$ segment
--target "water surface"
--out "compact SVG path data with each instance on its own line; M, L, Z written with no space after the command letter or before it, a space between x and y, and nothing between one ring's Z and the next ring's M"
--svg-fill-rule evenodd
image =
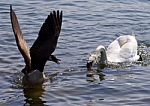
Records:
M149 36L150 32L150 0L96 0L95 1L89 0L31 0L6 0L0 0L0 37L1 35L0 44L0 94L0 105L7 106L35 105L39 104L41 106L68 106L89 106L128 105L148 105L150 102L150 76L150 54L150 40ZM63 22L62 29L57 48L54 54L63 61L60 65L48 61L44 71L50 79L41 86L36 87L35 89L23 88L20 83L21 70L24 66L24 62L22 57L17 48L11 26L9 12L9 4L12 4L15 11L18 17L22 31L30 47L36 38L42 24L49 13L51 11L55 9L63 10ZM89 72L85 69L88 54L94 50L100 44L107 46L120 34L130 34L135 32L139 45L145 45L144 51L147 55L143 64L132 64L128 67L117 68L113 67L109 67L99 72L93 71L91 76L86 76Z

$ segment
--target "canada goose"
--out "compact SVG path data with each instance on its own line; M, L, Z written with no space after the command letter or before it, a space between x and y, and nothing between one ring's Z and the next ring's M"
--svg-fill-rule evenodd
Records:
M95 53L91 54L88 60L87 64L87 68L89 69L93 66L91 65L98 64L101 68L105 68L103 67L107 66L108 62L113 62L117 63L124 62L132 62L137 61L140 57L141 56L137 55L137 46L138 48L137 42L135 36L131 35L124 35L119 37L115 40L108 46L107 51L104 46L100 45L97 47Z
M44 67L47 61L49 60L59 63L60 60L55 57L57 56L52 55L55 49L57 44L58 38L60 34L62 22L62 11L57 10L57 11L50 12L50 14L45 21L42 26L39 32L38 37L35 41L30 49L29 48L25 40L21 31L17 17L11 5L10 6L10 15L12 27L15 37L18 48L22 55L24 59L25 63L25 68L21 71L25 74L24 75L22 82L26 84L30 83L32 84L41 83L44 81L45 77L44 72L43 74Z

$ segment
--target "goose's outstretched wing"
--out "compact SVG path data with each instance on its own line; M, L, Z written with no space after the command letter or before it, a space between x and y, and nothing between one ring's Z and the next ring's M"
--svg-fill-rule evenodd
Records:
M59 11L54 11L50 13L45 21L42 26L39 32L39 36L38 37L34 43L30 50L32 69L38 69L39 71L43 71L44 66L46 62L50 56L54 51L56 47L58 38L61 30L62 20L62 10L61 12Z
M19 25L19 23L17 19L17 17L14 11L13 10L11 4L10 7L10 15L12 27L15 37L18 48L24 58L24 60L26 64L26 68L29 68L26 70L30 70L31 66L31 61L29 49L27 44L26 41L25 41Z

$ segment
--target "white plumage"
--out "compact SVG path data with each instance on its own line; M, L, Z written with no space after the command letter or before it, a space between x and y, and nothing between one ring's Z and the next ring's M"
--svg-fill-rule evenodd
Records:
M130 62L137 61L139 59L139 55L137 55L137 49L138 47L137 42L135 38L135 36L127 35L125 36L121 36L119 37L110 44L107 49L107 58L109 62Z
M124 35L119 37L115 40L108 46L107 51L104 46L101 45L97 47L95 53L90 55L87 65L89 68L89 62L91 65L96 63L100 65L104 64L107 65L109 61L110 62L116 62L114 63L126 62L133 62L138 60L140 56L138 55L137 54L137 50L138 46L135 36L129 35ZM93 63L90 63L91 62Z

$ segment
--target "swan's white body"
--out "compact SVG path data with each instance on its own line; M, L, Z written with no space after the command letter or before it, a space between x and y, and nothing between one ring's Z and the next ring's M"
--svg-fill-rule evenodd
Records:
M125 36L121 36L119 37L110 44L107 49L107 58L109 62L130 62L137 61L139 59L139 55L137 55L137 49L138 47L137 42L135 38L135 36L127 35Z
M93 64L97 63L98 64L108 64L108 62L116 62L114 63L123 62L133 62L138 60L139 59L139 55L137 55L137 49L138 47L137 42L135 38L135 36L129 35L124 35L119 37L115 40L108 46L107 51L104 46L101 45L97 47L95 53L90 55L89 60L87 61L92 62L93 62Z

